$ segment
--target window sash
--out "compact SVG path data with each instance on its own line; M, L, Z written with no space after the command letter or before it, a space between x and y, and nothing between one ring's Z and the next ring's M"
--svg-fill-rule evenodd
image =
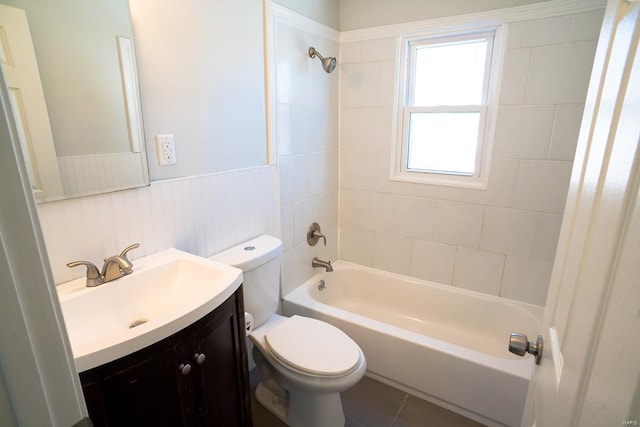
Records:
M410 40L407 44L408 53L407 57L409 66L408 71L408 75L405 82L405 88L406 98L403 106L415 106L416 69L417 61L417 52L420 48L427 47L433 47L439 45L450 45L459 44L476 40L485 40L487 44L485 56L485 64L482 93L482 98L481 105L487 103L492 62L495 37L495 31L483 31L481 32L470 32L453 36L442 36Z
M405 107L403 113L402 149L401 158L401 174L408 174L447 175L458 176L462 178L477 177L481 174L482 162L484 151L484 139L486 127L488 107L485 105L473 105L469 106L449 106L427 107ZM475 165L473 174L452 171L409 168L410 128L411 118L411 114L421 114L423 113L479 113L477 140L476 141Z

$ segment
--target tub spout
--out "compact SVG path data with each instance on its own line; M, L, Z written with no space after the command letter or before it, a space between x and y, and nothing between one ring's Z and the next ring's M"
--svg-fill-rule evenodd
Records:
M330 261L325 261L321 260L316 257L314 257L312 261L312 267L320 267L325 268L326 273L327 272L332 272L333 268Z

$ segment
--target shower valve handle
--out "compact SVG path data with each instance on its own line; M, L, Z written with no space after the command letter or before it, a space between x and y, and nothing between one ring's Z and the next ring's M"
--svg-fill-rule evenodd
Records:
M313 235L314 238L321 239L319 238L323 239L323 245L326 246L326 238L323 234L318 232L314 232Z
M321 233L320 224L313 222L309 227L307 233L307 241L310 246L316 245L319 240L323 239L324 246L326 246L326 239L325 235Z

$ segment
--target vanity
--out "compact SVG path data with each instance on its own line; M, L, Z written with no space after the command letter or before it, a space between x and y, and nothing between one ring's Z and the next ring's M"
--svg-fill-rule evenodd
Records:
M90 417L95 426L251 426L247 351L245 342L242 271L173 249L136 260L133 274L96 287L87 288L84 278L60 285L59 297Z
M79 373L90 417L95 426L205 426L209 425L232 426L251 426L247 358L243 330L242 292L241 288L219 307L196 323L161 341L137 352L101 366Z

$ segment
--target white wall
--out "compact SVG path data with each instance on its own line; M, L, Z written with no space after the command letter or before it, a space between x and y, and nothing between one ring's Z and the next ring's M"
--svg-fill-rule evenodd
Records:
M297 13L318 23L337 30L339 29L339 16L340 0L273 0L274 3L277 3Z
M281 222L284 251L282 262L282 275L283 295L314 275L319 270L311 268L311 261L315 255L325 260L336 260L338 256L338 223L337 219L338 191L338 89L340 66L331 74L325 73L319 60L308 57L308 48L314 46L325 56L337 56L339 51L338 33L288 10L271 5L273 32L275 89L274 93L276 137L280 177ZM327 247L320 242L311 248L306 241L306 231L312 222L318 222L327 238Z
M467 14L542 2L548 0L475 0L467 1L433 0L340 0L340 30L345 31L431 19L443 17Z
M38 205L38 209L56 284L83 276L83 269L68 269L66 263L76 260L87 260L99 264L104 257L117 253L131 243L138 242L142 245L130 255L133 259L171 247L206 256L265 233L279 235L276 166L266 166L266 148L263 5L261 0L209 2L202 0L188 2L131 0L151 177L155 180L187 174L186 178L153 182L149 187ZM154 134L173 133L176 139L177 166L160 169L156 161ZM211 170L233 170L229 172L204 173ZM242 31L238 31L238 22L243 22Z
M544 304L563 212L581 116L602 15L601 11L508 24L508 47L505 58L497 126L488 187L486 191L395 182L389 181L390 155L397 51L395 37L348 42L341 45L341 70L340 255L342 259L420 278L540 305Z
M141 86L141 94L151 181L264 165L267 160L263 3L259 0L236 1L232 0L207 1L203 0L178 1L130 0ZM154 139L156 134L174 134L177 157L177 164L169 166L158 166Z

